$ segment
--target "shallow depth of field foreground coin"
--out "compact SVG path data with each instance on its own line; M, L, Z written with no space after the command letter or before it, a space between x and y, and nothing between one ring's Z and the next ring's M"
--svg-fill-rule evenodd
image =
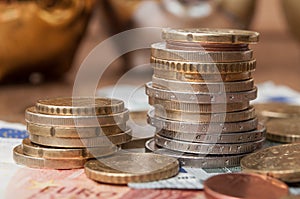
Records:
M204 182L204 191L207 199L236 199L240 198L255 199L278 199L283 197L289 194L288 186L284 183L271 177L254 174L236 173L232 173L228 174L224 174L218 175L211 177Z
M126 184L130 182L145 182L159 180L169 178L176 175L179 170L179 163L177 159L170 157L149 153L120 153L114 155L89 161L85 165L85 172L87 176L93 180L104 183L117 184Z

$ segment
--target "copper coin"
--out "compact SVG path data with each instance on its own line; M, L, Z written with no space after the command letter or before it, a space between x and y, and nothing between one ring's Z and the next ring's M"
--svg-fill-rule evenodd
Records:
M231 173L229 174L224 174L218 175L211 177L204 182L204 188L205 196L209 199L236 199L240 198L255 199L278 199L283 197L289 194L288 186L284 183L276 179L266 176L259 175L255 174L237 173Z

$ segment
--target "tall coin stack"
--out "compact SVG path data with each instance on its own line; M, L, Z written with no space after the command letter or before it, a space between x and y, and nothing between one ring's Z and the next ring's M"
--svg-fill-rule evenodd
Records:
M14 160L18 163L30 167L56 169L67 169L82 168L87 161L92 158L106 156L115 153L118 149L118 145L131 141L131 129L127 127L126 123L129 118L129 111L125 109L123 101L115 99L101 98L55 98L57 99L39 100L34 107L26 108L25 116L29 138L23 140L23 144L14 148Z
M253 51L247 46L258 42L259 34L251 31L220 29L165 29L162 34L165 42L153 44L151 60L154 71L152 82L146 83L146 93L149 97L149 104L155 107L148 114L148 122L156 127L157 131L154 139L147 141L146 148L151 151L178 158L182 166L210 168L238 166L242 157L262 147L265 139L265 128L259 124L253 107L249 102L257 97L257 89L254 85L252 74L256 67L256 61L253 57Z

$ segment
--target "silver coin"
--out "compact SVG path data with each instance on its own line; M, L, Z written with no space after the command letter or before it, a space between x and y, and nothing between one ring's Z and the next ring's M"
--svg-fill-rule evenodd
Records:
M257 141L244 143L232 144L215 144L197 143L182 141L175 140L160 136L160 135L156 134L154 138L155 142L158 146L172 150L189 153L202 154L211 154L215 155L232 154L240 154L249 153L261 148L262 148L265 139L262 139Z
M154 116L153 110L148 112L148 123L153 126L154 126L158 129L163 129L171 131L184 132L205 133L215 133L213 134L222 133L232 133L236 132L249 131L253 130L257 128L258 122L257 118L252 119L247 121L238 122L222 123L209 123L191 122L175 121L161 118L157 117Z
M228 103L241 102L250 101L256 99L257 95L257 90L256 86L253 90L241 92L225 93L210 93L190 92L186 92L172 91L155 88L152 86L152 82L148 82L146 85L146 94L151 97L168 100L184 102L191 103L201 103L205 104L218 103Z
M175 151L162 148L156 145L154 139L150 139L152 140L147 141L145 147L146 147L146 151L177 158L180 163L181 167L182 166L197 168L215 168L232 167L239 166L240 164L240 160L247 154L231 155L222 155L218 156L208 155L203 155L187 153L183 153Z
M209 133L205 134L190 132L185 132L187 133L181 132L162 130L158 131L157 134L167 138L172 139L183 141L191 142L206 143L216 143L220 144L241 143L257 141L264 139L266 135L266 128L260 124L259 124L257 129L251 131L234 133L220 134L211 134Z

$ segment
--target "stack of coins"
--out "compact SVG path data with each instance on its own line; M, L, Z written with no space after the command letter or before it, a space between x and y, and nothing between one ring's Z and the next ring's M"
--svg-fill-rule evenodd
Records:
M154 106L154 110L148 112L148 123L156 127L157 131L154 139L146 142L146 148L151 151L171 156L177 157L183 166L209 168L239 165L240 159L247 154L261 148L265 139L265 128L258 123L254 107L250 105L250 101L255 99L257 95L257 89L254 85L252 74L256 67L256 61L253 57L253 52L248 45L258 42L259 34L251 31L219 29L191 29L187 30L165 29L162 34L165 42L153 44L151 60L154 71L152 82L146 83L146 93L149 97L149 104Z
M129 111L125 109L123 101L115 99L101 98L55 98L57 99L39 100L34 107L26 108L25 117L27 124L27 130L29 134L29 139L24 139L22 145L18 146L14 148L14 160L19 164L37 168L64 169L82 168L88 159L105 156L115 153L119 149L118 145L131 141L131 129L127 127L126 123L129 118Z

